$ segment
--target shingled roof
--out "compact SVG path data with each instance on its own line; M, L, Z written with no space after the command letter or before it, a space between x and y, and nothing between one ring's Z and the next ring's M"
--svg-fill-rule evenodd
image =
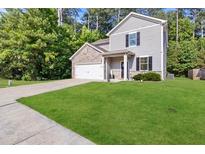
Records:
M100 47L100 46L93 44L91 44L100 50L104 52L108 52L109 51L105 49Z
M91 43L94 45L107 44L109 44L109 38L105 38L107 39L103 39L97 40L98 41Z

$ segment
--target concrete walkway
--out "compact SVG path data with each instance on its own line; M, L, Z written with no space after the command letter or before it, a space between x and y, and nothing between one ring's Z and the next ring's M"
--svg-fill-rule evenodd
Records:
M69 87L86 83L91 82L91 80L70 79L64 80L56 81L45 83L30 85L21 86L8 88L0 88L0 144L37 144L35 145L44 144L95 144L83 137L70 130L65 128L60 125L37 112L28 107L16 102L16 98L17 99L42 93Z

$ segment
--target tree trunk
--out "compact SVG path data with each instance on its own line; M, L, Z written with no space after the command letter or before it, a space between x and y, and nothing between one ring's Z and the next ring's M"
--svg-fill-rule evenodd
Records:
M194 24L193 35L193 40L195 37L195 18L194 20Z
M88 12L87 26L88 30L90 29L90 19L89 21L90 16Z
M98 14L96 17L96 30L98 30L99 26L98 18Z
M176 42L178 46L178 38L179 40L178 31L178 21L179 11L177 7L176 14Z
M57 9L58 13L58 26L61 26L62 24L62 8L59 8Z
M77 18L75 14L74 19L74 33L76 33L76 28L77 30L76 26L77 28L76 24L77 26L77 20L76 22Z
M201 21L201 37L203 38L204 37L203 33L204 33L203 29L204 27L204 23L205 22Z
M117 22L119 23L120 22L120 18L121 10L119 7L118 9Z

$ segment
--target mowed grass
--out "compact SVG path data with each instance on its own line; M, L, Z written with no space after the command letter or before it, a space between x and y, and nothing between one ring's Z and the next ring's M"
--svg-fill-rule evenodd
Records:
M47 81L30 81L16 80L12 80L13 82L12 81L12 86L10 87L22 85L26 85L40 83L49 82ZM8 79L6 79L0 78L0 88L3 88L8 87Z
M35 96L21 99L19 101L28 106L36 110L66 127L89 139L97 144L205 144L205 81L194 81L186 79L178 79L159 82L143 82L145 83L133 82L107 83L91 83Z

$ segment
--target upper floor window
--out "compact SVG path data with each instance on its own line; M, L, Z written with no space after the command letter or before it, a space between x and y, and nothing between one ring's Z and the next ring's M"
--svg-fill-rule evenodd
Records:
M137 33L133 33L129 34L129 47L136 46L137 44Z
M125 44L126 42L126 47L130 47L139 46L140 44L140 32L134 32L136 33L132 33L126 34L126 41Z

